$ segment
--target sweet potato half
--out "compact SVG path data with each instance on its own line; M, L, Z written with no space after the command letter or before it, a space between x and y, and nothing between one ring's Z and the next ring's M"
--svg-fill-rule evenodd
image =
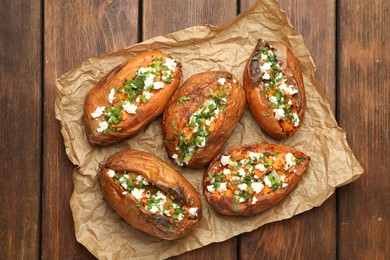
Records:
M260 127L272 137L276 139L282 139L292 135L298 131L302 124L306 108L306 95L299 62L292 52L283 44L278 42L259 40L254 50L248 60L245 68L243 77L246 96L250 110Z
M139 130L150 122L163 112L170 98L180 83L181 73L181 68L179 63L167 55L159 51L146 52L127 61L121 65L115 68L97 83L89 92L84 103L84 123L88 140L93 144L104 145L108 145L136 134Z
M308 156L290 147L272 144L251 144L227 150L218 155L210 164L204 175L203 182L203 190L205 197L215 211L223 215L250 216L266 210L278 203L290 193L298 183L310 160Z
M207 164L219 153L221 148L233 131L243 113L246 104L244 91L239 83L237 78L230 73L223 71L210 71L191 76L173 96L170 101L163 115L162 130L166 150L169 156L177 165L193 168L200 168Z
M100 174L99 181L101 190L105 199L108 203L127 223L140 230L161 239L170 240L178 239L186 235L196 227L202 217L202 205L199 195L195 189L184 177L163 161L150 153L136 150L125 150L112 155L108 160L100 163Z

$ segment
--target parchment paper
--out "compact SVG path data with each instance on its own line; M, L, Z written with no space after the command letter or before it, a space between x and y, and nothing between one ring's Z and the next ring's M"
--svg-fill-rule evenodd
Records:
M242 233L251 231L267 223L288 218L320 205L339 187L356 179L364 171L347 145L345 133L338 127L329 105L323 95L317 82L314 78L315 67L301 35L295 32L288 18L275 0L264 0L257 3L224 26L217 27L208 25L192 27L164 36L160 36L122 50L86 60L80 66L65 74L57 82L58 94L55 105L56 118L60 121L68 158L78 167L73 172L74 190L70 203L74 219L76 239L99 259L152 259L165 258L204 246L214 242L220 242ZM266 212L252 217L228 217L215 214L203 197L201 183L204 169L196 170L182 169L172 164L164 150L161 133L161 116L146 127L135 137L108 147L91 146L87 140L82 123L83 103L87 93L95 83L113 68L126 60L147 50L160 49L183 63L183 82L190 76L196 73L212 70L225 70L236 74L241 81L245 63L259 38L281 41L291 48L301 63L307 96L307 110L302 128L293 136L281 141L274 140L262 132L247 108L244 114L224 148L234 147L244 144L259 142L280 143L291 146L308 154L312 158L309 167L295 190L279 204ZM183 174L196 188L201 194L203 205L204 217L196 230L187 236L177 241L162 241L135 229L122 220L104 201L96 180L98 163L118 151L130 148L152 152L167 162Z

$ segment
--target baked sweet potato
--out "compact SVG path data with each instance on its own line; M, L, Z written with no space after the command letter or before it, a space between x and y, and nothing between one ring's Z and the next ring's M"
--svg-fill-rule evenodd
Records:
M101 190L105 199L112 208L129 224L142 231L161 239L172 240L180 238L186 235L196 227L202 217L202 205L199 195L195 189L184 177L163 161L150 153L136 150L124 150L113 155L106 161L100 163L101 174L99 180Z
M197 74L190 77L176 93L172 97L163 115L162 130L166 150L170 158L179 166L186 166L192 168L200 168L207 164L219 153L222 146L226 141L236 126L245 108L245 94L243 89L235 76L230 73L222 71L212 71Z
M303 153L296 150L290 147L272 144L249 144L237 148L233 148L223 152L216 157L210 164L204 175L203 182L203 190L205 197L215 211L224 215L250 216L269 209L284 198L292 191L299 181L309 162L310 158Z
M259 40L245 67L243 78L246 96L250 110L260 127L272 137L276 139L281 139L292 135L298 131L302 124L306 108L306 95L299 62L290 50L283 44L279 42L268 42L263 40Z
M163 112L171 96L179 85L181 76L181 69L180 64L170 57L160 51L151 51L142 54L127 61L114 69L98 82L89 92L85 100L84 107L84 122L87 135L89 140L92 144L105 145L111 144L118 141L136 134L139 130Z

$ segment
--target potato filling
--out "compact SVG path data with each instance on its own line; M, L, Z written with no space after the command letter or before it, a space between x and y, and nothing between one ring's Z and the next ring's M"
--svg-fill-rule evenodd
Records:
M110 178L111 178L119 185L123 188L122 195L127 195L128 193L135 198L138 202L136 206L144 209L154 214L162 215L179 221L186 219L192 220L197 218L197 214L198 208L189 206L177 201L172 194L170 194L161 190L154 185L150 183L142 176L132 172L122 171L124 172L117 172L111 169L110 168L107 172Z
M210 88L211 97L205 100L202 106L189 117L189 121L179 134L180 138L176 148L177 153L172 156L178 165L188 164L191 160L193 156L197 153L199 148L207 147L208 143L208 137L214 130L216 121L218 120L219 114L225 112L225 108L228 102L228 95L227 91L233 86L223 78L219 78L217 87L214 91ZM184 102L190 99L184 96L179 98L178 102Z
M109 106L96 107L96 110L90 115L96 120L100 118L101 122L96 130L98 133L102 133L112 131L121 131L122 129L116 126L127 117L133 114L136 114L138 108L149 101L150 98L167 84L173 83L172 74L176 71L177 67L175 60L162 56L160 57L156 57L148 67L140 67L133 78L124 80L122 86L116 86L111 89L107 98Z
M281 63L279 63L275 54L275 50L271 45L267 44L257 54L252 57L252 60L259 61L260 69L260 74L264 87L263 93L266 97L270 105L273 109L274 117L280 122L282 127L286 130L292 130L299 126L300 120L298 116L297 106L294 101L293 96L297 94L298 90L291 78L284 73L281 68Z
M291 153L274 153L266 152L262 153L252 152L248 152L244 159L237 160L229 156L222 156L219 163L214 168L219 170L213 174L209 172L206 181L206 188L208 192L218 196L224 196L231 197L234 203L236 210L238 210L238 203L243 203L248 201L253 205L257 203L257 196L277 191L279 189L285 189L288 187L289 175L297 170L293 168L305 160L299 157L297 158Z

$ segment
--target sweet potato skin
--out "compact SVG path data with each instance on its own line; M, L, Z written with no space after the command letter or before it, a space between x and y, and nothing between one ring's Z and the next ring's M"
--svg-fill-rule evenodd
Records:
M249 108L252 114L260 127L272 137L276 139L283 139L296 133L302 125L306 108L306 95L303 81L301 68L299 62L290 50L283 43L272 41L259 40L246 65L244 70L243 83ZM268 44L277 49L275 53L283 71L294 83L298 90L298 94L294 95L293 102L296 104L300 121L298 126L291 129L283 129L280 123L274 116L273 109L270 105L266 97L262 93L264 89L264 85L259 74L260 70L259 63L251 59L267 44Z
M206 170L203 179L203 192L207 201L215 211L222 215L245 216L251 216L267 210L282 200L295 188L308 165L310 161L310 157L295 149L287 146L272 144L256 143L258 144L251 144L229 149L217 155ZM302 162L294 168L296 171L289 174L289 179L287 188L283 189L281 188L268 194L261 194L255 195L258 201L255 205L251 204L250 200L235 205L231 197L210 193L205 186L210 182L210 176L215 176L216 173L221 170L221 166L219 164L222 156L227 156L229 155L236 160L247 159L247 155L249 152L266 153L291 153L296 157L304 158Z
M228 102L223 113L221 113L221 117L216 121L215 128L208 137L208 145L199 149L188 164L183 166L191 168L200 168L206 165L219 153L221 148L233 131L242 115L244 111L246 103L244 91L237 78L229 72L221 71L211 71L197 74L190 77L172 97L163 115L162 126L162 133L165 144L165 148L170 158L175 162L172 157L176 152L176 146L179 141L179 134L188 122L189 118L207 98L211 97L210 89L214 89L219 78L225 78L232 86L229 92ZM190 99L185 102L178 102L179 99L184 96Z
M91 114L95 111L96 107L109 106L107 98L111 89L122 85L125 80L133 78L140 67L145 67L151 64L155 57L170 57L160 51L148 51L127 61L115 68L104 77L89 91L84 103L84 115L83 119L85 127L86 134L90 143L100 145L108 145L132 136L138 132L146 125L152 121L162 113L171 97L179 85L181 77L181 64L172 75L172 82L169 84L166 83L164 88L159 90L156 94L151 97L149 101L138 108L136 114L127 116L123 121L119 123L116 127L121 128L121 131L114 131L99 133L96 130L101 121L92 118Z
M100 175L99 180L100 188L105 199L110 206L128 223L134 227L144 232L164 240L173 240L181 238L191 232L198 224L202 217L202 204L199 195L194 187L179 173L159 158L150 153L137 150L124 150L113 155L106 161L100 163ZM154 185L164 192L169 192L184 203L192 207L198 207L198 217L192 220L186 219L180 221L160 215L152 213L142 208L136 206L138 201L130 194L122 195L123 188L113 180L106 172L110 169L117 171L124 171L133 172L142 176L150 183Z

